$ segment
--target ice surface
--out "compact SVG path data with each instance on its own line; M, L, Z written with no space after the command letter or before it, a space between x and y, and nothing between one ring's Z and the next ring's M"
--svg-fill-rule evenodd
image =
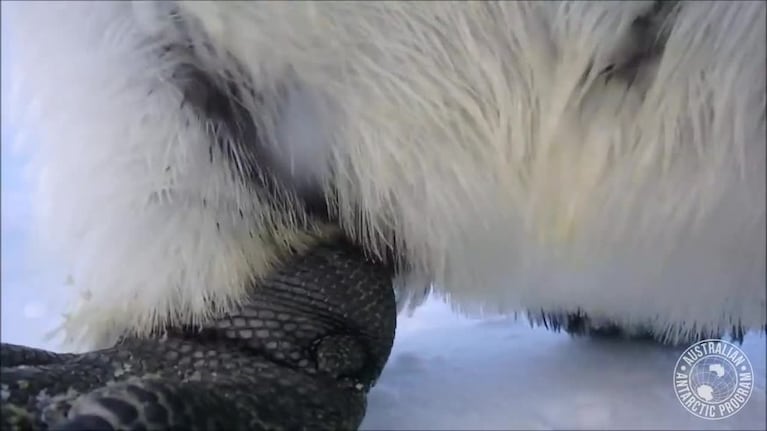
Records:
M761 334L749 334L742 347L752 363L756 377L754 389L749 402L741 411L730 418L718 421L701 420L687 412L678 401L674 392L672 375L675 363L683 349L664 347L654 343L600 340L589 338L575 338L541 328L531 328L524 319L471 320L454 314L448 305L432 297L410 317L401 315L393 353L377 385L370 394L368 412L361 428L369 430L382 429L562 429L765 429L765 337Z

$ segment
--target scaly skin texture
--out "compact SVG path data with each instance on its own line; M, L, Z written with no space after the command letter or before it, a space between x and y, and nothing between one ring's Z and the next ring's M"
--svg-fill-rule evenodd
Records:
M253 286L249 298L237 310L200 328L171 328L161 336L140 339L126 338L111 348L80 354L58 354L21 346L2 344L2 429L48 429L71 430L94 429L198 429L202 430L269 429L356 429L364 418L367 392L379 376L392 348L396 321L396 313L391 268L366 258L360 250L340 239L333 239L285 262L283 266Z

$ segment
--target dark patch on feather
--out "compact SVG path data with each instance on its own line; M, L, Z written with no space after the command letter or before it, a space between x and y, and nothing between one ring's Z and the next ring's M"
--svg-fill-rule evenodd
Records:
M181 107L191 110L209 131L212 143L208 150L209 161L213 163L217 154L221 155L230 165L237 178L252 186L255 193L262 193L274 203L283 202L290 196L304 207L305 211L313 217L328 220L329 216L327 202L319 187L299 187L289 176L282 174L274 167L265 143L266 138L259 132L256 120L250 110L241 103L240 88L244 88L257 101L256 93L252 85L236 86L232 84L234 77L230 73L222 79L207 72L195 62L194 50L182 44L175 49L187 51L189 61L179 64L170 76L183 93Z
M527 311L527 319L531 326L542 326L547 329L557 332L563 331L574 337L587 336L614 339L622 339L668 343L666 335L655 333L648 328L639 326L630 328L614 322L602 322L598 324L586 313L580 310L566 312L560 311L547 311L541 310L536 312L532 311ZM721 332L715 331L708 328L693 328L693 332L700 333L699 338L683 340L676 344L689 344L706 339L718 339L729 338L729 341L739 344L743 343L746 331L742 324L738 323L732 325L729 331ZM767 325L764 331L767 332Z
M679 5L678 1L655 1L652 6L646 13L636 17L631 24L622 42L623 47L618 54L616 61L603 68L599 73L608 82L614 78L626 83L628 87L632 86L640 74L646 72L649 66L655 64L662 57L669 34L669 29Z

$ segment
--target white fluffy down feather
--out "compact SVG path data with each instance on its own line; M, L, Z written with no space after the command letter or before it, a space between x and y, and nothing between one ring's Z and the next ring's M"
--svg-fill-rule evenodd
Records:
M765 2L692 2L679 4L663 22L663 53L645 61L633 79L605 79L604 71L633 55L636 19L654 5L647 2L192 2L63 2L3 5L13 16L12 36L20 49L15 54L18 120L40 134L30 144L39 165L40 243L68 263L80 296L64 328L72 341L103 345L126 331L142 334L166 322L198 322L240 300L246 281L262 275L288 248L303 245L313 237L302 222L307 216L297 200L262 194L243 178L240 155L231 163L218 155L209 123L192 112L171 75L188 60L188 51L157 53L172 44L196 47L194 63L212 77L232 84L263 141L293 179L308 177L321 185L343 228L375 252L394 244L408 272L427 275L455 306L469 313L511 313L524 310L578 310L629 326L642 324L671 339L732 327L761 328L765 326L765 138ZM259 95L243 91L252 83Z

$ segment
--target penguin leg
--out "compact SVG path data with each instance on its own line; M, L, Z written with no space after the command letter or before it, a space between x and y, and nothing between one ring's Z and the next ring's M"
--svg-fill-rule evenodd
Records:
M245 429L357 429L365 414L367 393L383 370L392 346L396 323L396 306L391 284L393 269L367 258L361 250L337 237L295 257L253 285L249 297L234 311L195 328L167 328L165 332L149 338L125 338L111 348L80 354L58 354L21 346L2 344L2 429L187 429L222 430Z

